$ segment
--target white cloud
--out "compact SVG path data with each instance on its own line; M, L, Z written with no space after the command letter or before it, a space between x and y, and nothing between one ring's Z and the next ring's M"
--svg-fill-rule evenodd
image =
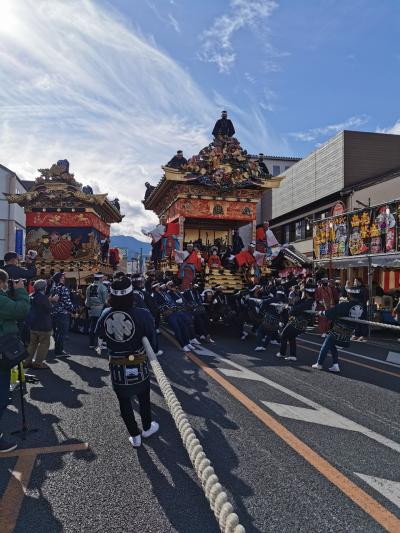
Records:
M168 160L178 147L192 154L210 141L204 125L210 128L215 114L214 107L194 83L188 74L167 56L138 36L118 19L89 0L58 2L47 0L1 0L0 19L12 21L12 31L3 23L0 28L0 82L1 86L0 123L1 162L26 179L37 177L36 169L46 167L58 159L66 157L80 182L98 185L103 191L109 191L111 197L117 196L130 215L114 231L141 235L140 228L154 222L154 216L141 207L145 181L157 182L162 172L160 165Z
M220 72L225 73L229 72L235 63L236 57L236 53L232 42L234 37L235 33L242 29L248 28L261 30L260 22L269 17L277 6L277 2L273 0L230 0L230 9L229 13L219 16L214 22L211 29L204 31L201 37L202 45L199 55L200 59L206 62L214 63L217 65Z
M289 133L289 135L297 140L307 142L314 141L320 138L328 135L332 135L336 133L345 129L358 128L368 122L369 118L367 115L362 115L360 116L353 116L342 122L341 123L333 124L322 127L310 129L302 132L297 132Z
M177 19L170 13L168 15L168 19L170 24L177 33L180 33L181 31L179 23Z
M28 180L37 176L36 169L48 166L60 158L68 158L77 179L120 199L122 210L128 213L122 224L114 226L114 233L132 234L142 239L141 228L154 224L155 216L143 208L144 182L157 183L162 173L161 166L181 147L188 156L194 154L211 141L211 129L222 108L226 107L231 112L239 138L245 148L261 151L281 151L282 144L266 127L256 110L237 108L217 94L212 103L193 81L189 74L169 57L132 30L117 13L104 10L91 0L67 0L60 2L49 0L0 0L0 87L0 129L1 163Z
M377 131L377 132L381 133L396 134L400 135L400 119L398 119L393 126L389 127L390 128L382 129L378 128Z

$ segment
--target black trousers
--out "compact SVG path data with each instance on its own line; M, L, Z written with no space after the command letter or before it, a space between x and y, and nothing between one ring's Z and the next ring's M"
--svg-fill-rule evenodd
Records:
M115 391L119 402L121 416L125 424L128 431L131 436L136 436L140 434L140 431L136 422L132 402L134 396L137 397L139 405L139 411L142 423L143 430L146 431L150 429L152 418L151 414L150 393L150 383L147 383L145 388L136 394L128 395Z
M281 334L281 339L280 354L285 357L287 349L287 345L289 342L290 352L290 356L297 357L297 352L296 337L301 333L290 324L288 324L284 329Z

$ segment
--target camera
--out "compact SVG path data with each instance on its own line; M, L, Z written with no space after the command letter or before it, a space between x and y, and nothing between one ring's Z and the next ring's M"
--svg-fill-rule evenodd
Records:
M32 261L35 260L38 254L37 251L33 250L28 250L26 257Z

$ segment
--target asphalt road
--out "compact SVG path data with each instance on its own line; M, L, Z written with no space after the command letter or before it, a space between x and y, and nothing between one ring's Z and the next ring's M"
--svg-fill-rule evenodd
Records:
M254 339L239 341L234 331L215 331L216 343L203 346L187 357L167 338L161 338L160 343L165 352L160 361L242 523L248 532L360 532L400 531L400 365L387 364L372 344L354 345L342 354L341 375L311 370L320 341L319 337L310 335L299 341L299 361L293 365L275 358L276 346L271 346L267 352L254 352ZM160 432L136 451L130 446L109 381L106 358L100 358L86 349L87 338L72 335L69 344L72 356L58 359L49 356L50 371L35 371L40 380L38 385L29 385L28 409L29 426L39 428L21 446L28 449L28 458L14 456L0 459L0 492L3 496L1 512L15 521L15 531L20 533L67 532L215 532L219 530L158 387L154 380L152 397L154 416L160 423ZM88 443L88 450L72 451L42 449L76 443ZM11 430L17 427L19 418L15 407L9 407L5 421ZM25 477L26 493L22 493L18 478L20 470Z

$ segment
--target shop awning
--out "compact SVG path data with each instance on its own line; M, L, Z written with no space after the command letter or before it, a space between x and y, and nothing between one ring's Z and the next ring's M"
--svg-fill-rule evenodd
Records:
M323 260L317 260L313 262L316 267L327 267L331 266L336 269L345 269L353 267L368 267L369 263L372 267L395 268L400 268L400 253L396 253L392 254L380 254L368 256L357 256L341 258L335 258Z

